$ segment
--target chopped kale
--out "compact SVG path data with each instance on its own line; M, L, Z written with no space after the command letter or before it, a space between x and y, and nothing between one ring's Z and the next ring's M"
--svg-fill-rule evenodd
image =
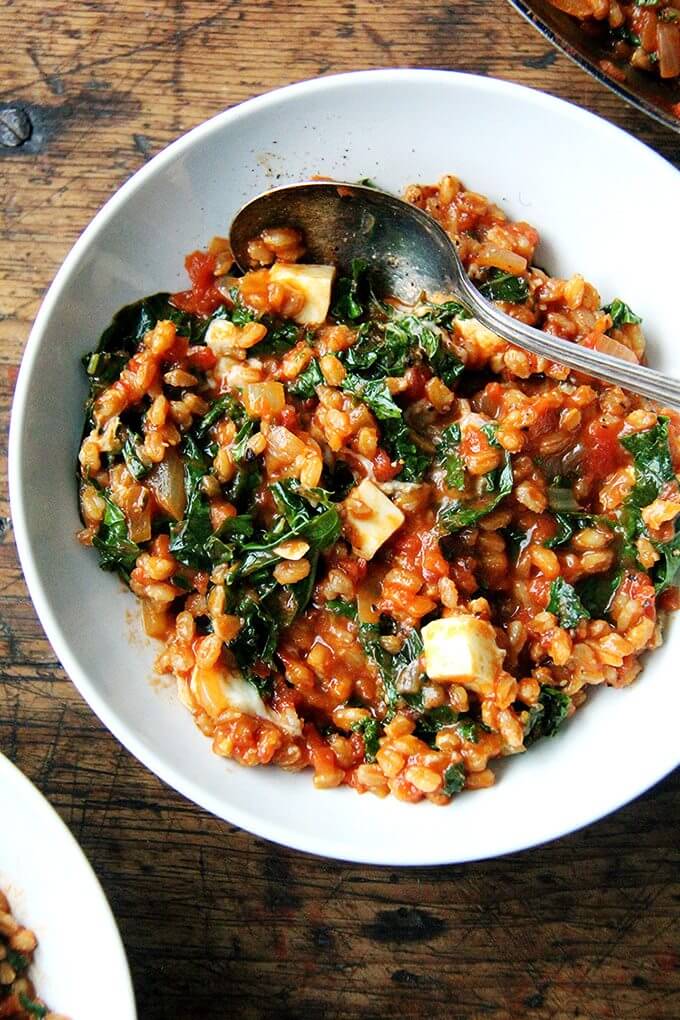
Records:
M395 402L384 378L374 379L365 379L352 373L348 373L342 383L342 388L366 404L380 421L391 419L401 419L403 413L401 409Z
M661 415L653 428L620 438L621 445L633 456L636 480L635 486L628 500L636 507L641 508L646 507L656 499L666 483L675 478L669 444L668 418Z
M654 567L652 572L657 595L675 584L676 579L680 566L680 532L678 532L671 541L664 543L655 543L656 550L660 553L661 559Z
M571 698L558 689L550 686L543 686L540 694L538 703L529 710L529 718L525 728L525 735L524 744L528 747L542 737L554 736L567 716L571 705Z
M135 433L128 431L125 441L122 448L122 453L128 470L133 477L138 481L142 479L149 473L150 467L142 461L137 450L142 444L141 437Z
M388 652L383 646L380 639L383 635L380 624L361 623L359 629L360 643L368 659L375 663L382 681L385 701L388 707L388 718L393 715L400 697L397 687L397 682L402 671L413 666L422 653L423 645L419 631L413 630L409 632L399 652L395 654Z
M565 581L561 576L551 583L549 602L547 608L549 612L557 615L560 626L569 629L576 627L580 620L590 618L590 614L581 601L574 587Z
M338 615L344 616L352 620L356 620L357 616L356 602L349 602L339 599L333 599L326 602L323 607L328 611Z
M615 595L623 578L623 571L621 567L616 567L606 573L594 574L577 583L575 588L579 601L592 619L600 619L606 616L610 609Z
M212 535L210 507L201 485L203 477L207 472L207 464L193 437L186 435L182 444L187 502L184 520L170 526L170 550L179 561L187 566L205 570L211 566L211 561L205 546Z
M449 534L475 524L478 520L492 512L512 490L513 482L513 474L510 456L506 451L502 466L496 469L485 476L485 493L489 493L491 497L472 505L467 505L458 500L447 503L440 510L438 514L438 520L441 525Z
M440 304L432 303L428 303L428 318L438 325L449 328L455 319L459 319L463 320L472 318L472 315L465 306L456 300L451 300Z
M420 482L429 464L429 459L420 449L414 440L410 431L404 420L400 419L399 421L389 420L383 422L381 427L383 441L393 460L400 461L403 465L398 475L399 481L412 482Z
M100 568L117 572L129 585L130 575L141 552L140 547L130 539L125 515L112 499L109 490L101 490L100 494L105 501L106 507L103 520L93 540L93 546L98 550L100 558Z
M315 358L310 361L308 366L299 374L295 380L288 384L288 391L301 399L308 399L314 397L316 392L316 387L324 383L324 379L319 366L318 360Z
M529 296L529 290L527 281L524 277L515 275L493 268L489 273L487 281L479 287L480 293L489 300L518 304L525 303Z
M5 958L7 962L18 975L22 973L29 967L29 960L27 956L22 953L9 948L6 951L6 956Z
M443 777L444 781L442 791L446 796L452 796L462 791L465 785L466 777L464 767L460 764L456 764L448 767L445 771Z
M251 350L251 354L257 357L268 355L279 356L284 354L297 344L300 338L300 329L294 322L287 320L275 320L265 316L260 320L267 328L267 333L263 340L254 346Z
M372 717L364 717L352 726L352 730L361 734L364 740L365 756L365 760L370 763L375 762L377 753L379 749L380 725L376 719Z
M632 311L628 305L620 299L616 298L608 305L603 307L603 311L611 316L613 328L617 328L625 324L641 324L642 318Z
M206 413L195 426L193 431L196 436L202 438L206 436L210 428L218 422L223 416L228 415L237 425L245 416L245 412L242 406L230 394L225 394L214 401Z
M453 423L445 428L440 435L437 445L437 463L446 467L446 484L455 489L463 489L465 482L465 469L463 460L459 450L461 438L461 431L459 423Z
M420 739L433 746L436 735L442 727L453 725L458 720L458 715L447 704L442 706L423 712L417 720L416 727L413 734Z
M43 1018L47 1017L49 1011L46 1007L28 997L24 992L19 992L19 1001L24 1011L25 1011L37 1020L43 1020Z
M369 301L367 274L368 263L363 259L354 259L351 264L351 276L339 278L335 286L334 300L331 310L331 314L335 320L342 323L357 324L364 318L367 312Z

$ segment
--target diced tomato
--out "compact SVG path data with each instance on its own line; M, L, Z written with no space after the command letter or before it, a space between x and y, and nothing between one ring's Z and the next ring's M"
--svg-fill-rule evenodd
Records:
M438 536L431 531L422 535L422 553L421 557L422 569L422 575L427 583L434 583L449 575L449 565L440 551Z
M597 418L590 422L585 431L583 439L583 452L582 465L584 472L598 479L602 479L626 463L628 459L628 455L620 443L618 438L623 424L621 420L606 424Z
M421 365L416 365L407 369L404 377L407 384L407 388L403 392L406 397L409 401L421 399L424 395L425 391L425 384L432 375L431 371L428 367Z
M374 474L377 481L382 482L391 480L401 471L401 466L399 462L392 462L386 451L380 448L377 452L373 461Z
M639 572L629 572L623 580L621 590L627 597L632 599L643 606L646 615L653 615L655 612L655 592L653 584L650 578L647 574Z
M205 346L195 346L188 348L186 354L187 358L191 365L200 370L205 371L211 370L217 364L217 357L209 347Z
M188 349L188 341L186 337L182 336L177 336L171 348L164 354L163 359L170 363L180 363L186 358Z
M209 574L204 571L195 571L193 578L193 588L201 594L206 594L209 580Z
M296 409L290 405L286 405L278 416L278 421L285 427L289 429L294 429L298 427L298 415Z
M172 301L174 305L184 311L199 315L210 315L220 305L225 303L225 298L214 285L215 277L216 256L206 252L196 251L189 254L185 260L185 266L192 283L191 289L172 295Z
M531 580L528 587L532 597L538 606L544 610L547 606L549 601L550 595L551 580L543 576L539 576Z

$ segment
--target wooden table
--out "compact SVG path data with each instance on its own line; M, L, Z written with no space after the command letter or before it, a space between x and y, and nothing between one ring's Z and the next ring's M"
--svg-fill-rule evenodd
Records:
M127 947L142 1018L186 1020L202 1017L443 1017L458 1020L534 1018L674 1018L680 1016L680 958L678 941L680 773L600 824L538 850L470 866L406 870L369 868L324 861L273 846L217 821L170 790L133 759L105 730L66 678L40 628L26 593L6 515L0 552L0 747L46 794L79 840L104 884ZM680 165L680 139L630 109L553 50L502 0L436 0L425 8L399 0L149 0L5 1L0 5L1 101L22 103L33 117L34 134L22 148L0 149L0 341L3 454L13 384L24 343L43 292L74 240L98 208L131 173L176 136L225 107L292 80L346 70L390 65L458 68L537 86L586 106L622 125Z

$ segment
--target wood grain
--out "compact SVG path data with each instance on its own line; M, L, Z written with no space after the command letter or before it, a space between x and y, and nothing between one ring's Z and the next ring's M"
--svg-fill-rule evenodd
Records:
M323 861L277 848L210 818L159 782L105 731L65 677L36 621L18 566L7 519L0 548L0 746L49 797L85 849L109 896L129 954L141 1018L189 1020L201 1017L443 1017L470 1020L597 1018L667 1020L680 1016L680 948L678 944L680 778L677 774L636 802L596 826L529 853L464 867L404 870L367 868ZM97 209L128 176L177 135L225 107L288 81L339 71L380 66L423 66L469 70L542 88L607 116L680 165L680 139L633 111L550 48L503 0L434 1L425 8L399 0L258 0L73 2L6 0L0 4L1 67L0 104L18 102L31 112L35 135L22 149L0 150L0 397L3 501L0 511L7 518L5 440L12 389L24 342L42 294L72 243ZM636 755L653 735L653 721L646 720Z

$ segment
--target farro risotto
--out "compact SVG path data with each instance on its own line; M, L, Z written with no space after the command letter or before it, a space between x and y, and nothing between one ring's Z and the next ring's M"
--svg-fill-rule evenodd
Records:
M680 75L680 0L636 0L632 3L620 3L615 0L549 0L553 6L579 19L585 29L597 32L610 47L614 56L631 64L634 68L657 75L664 79L677 79ZM625 80L625 75L614 64L602 68L618 80Z
M34 932L22 926L13 916L10 904L4 893L0 889L0 1019L9 1020L67 1020L60 1015L50 1011L37 996L32 982L28 974L37 945L37 939Z
M228 243L220 238L185 259L192 287L174 295L161 292L120 310L85 363L91 390L79 459L80 541L97 549L102 568L117 571L140 601L145 632L163 642L156 669L176 678L181 699L217 753L246 765L275 765L295 771L311 767L317 788L351 785L358 791L447 805L460 790L493 785L492 760L524 751L539 738L553 735L585 700L589 685L627 686L641 671L640 653L660 645L663 613L680 605L673 583L680 561L679 416L520 350L484 329L451 295L425 295L411 308L375 298L365 262L355 261L350 277L304 261L305 238L285 224L251 240L251 271L236 276ZM431 213L455 239L467 271L480 290L511 314L562 338L639 362L645 356L641 319L619 298L604 307L595 288L578 275L558 280L532 264L539 236L526 222L511 223L497 206L448 175L435 186L411 186L405 198Z

